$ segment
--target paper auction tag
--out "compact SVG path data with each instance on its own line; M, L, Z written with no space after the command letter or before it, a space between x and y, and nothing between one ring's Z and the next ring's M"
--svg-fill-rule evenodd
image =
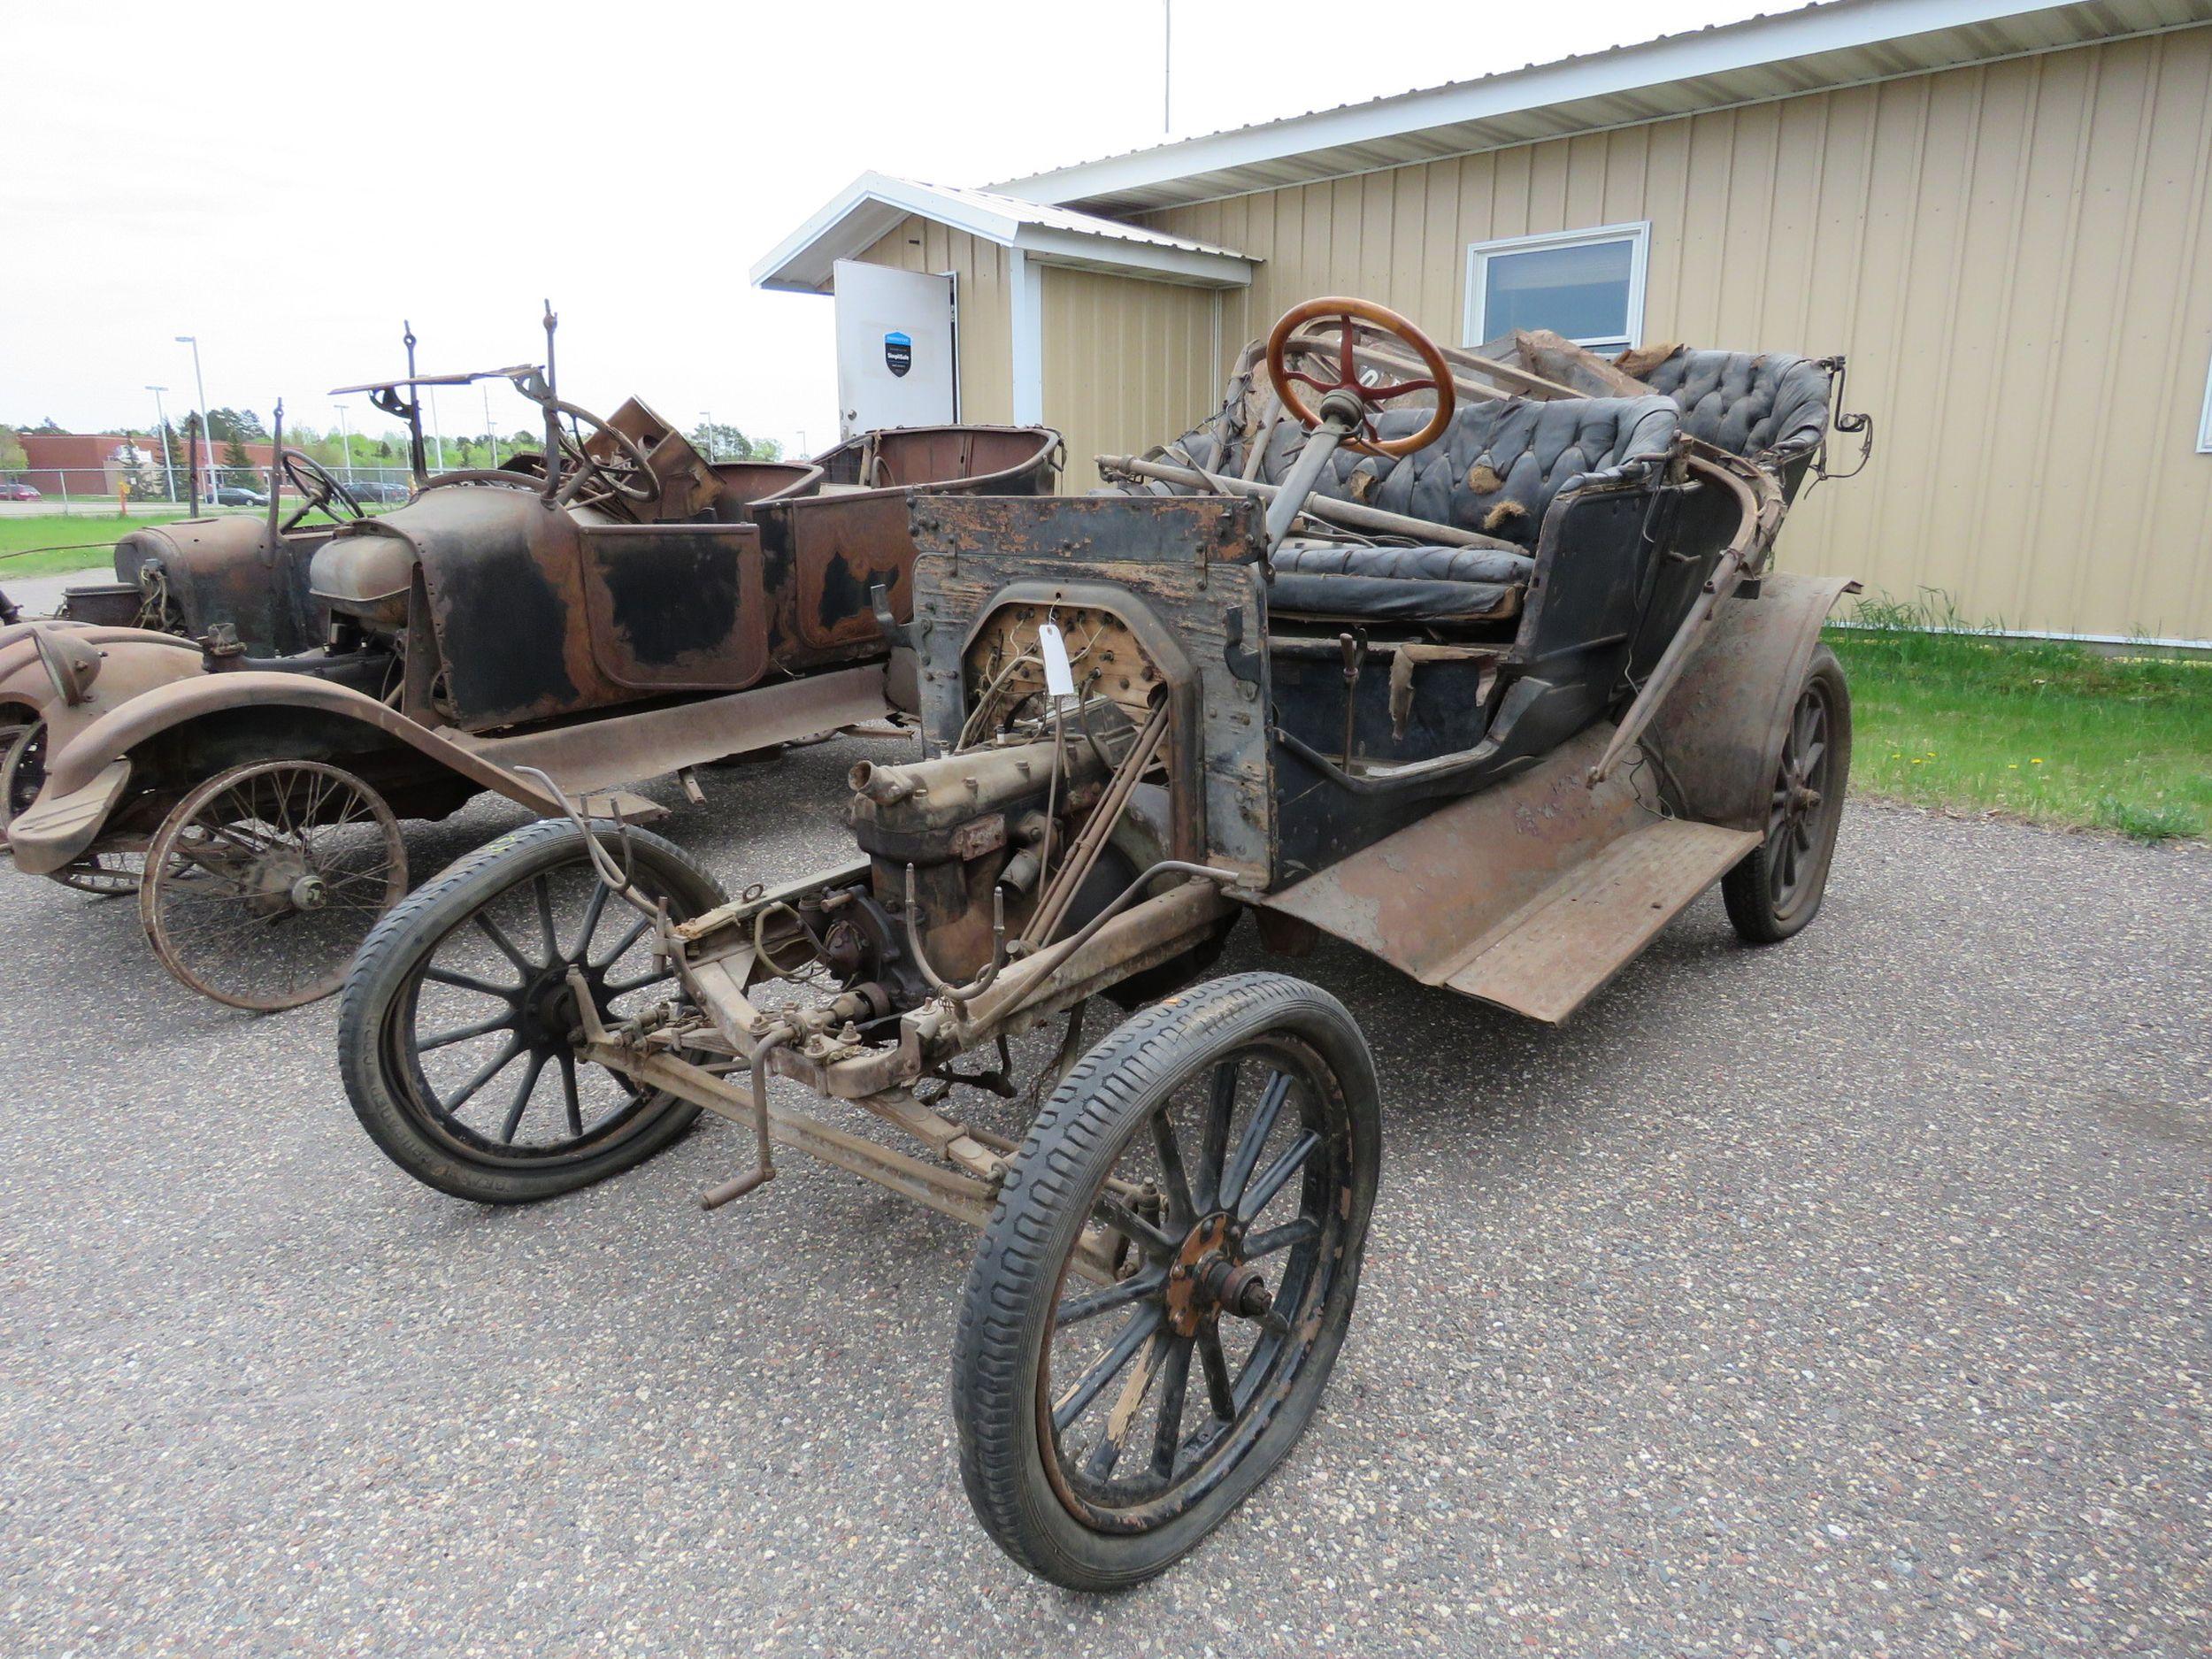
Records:
M1038 636L1044 664L1047 692L1053 697L1071 697L1076 694L1071 668L1062 633L1055 623L1047 622L1040 626Z

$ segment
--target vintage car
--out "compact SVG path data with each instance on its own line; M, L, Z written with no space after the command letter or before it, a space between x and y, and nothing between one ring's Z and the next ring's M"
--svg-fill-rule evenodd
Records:
M294 475L306 503L287 520L196 519L136 531L118 545L116 588L78 598L73 624L29 624L0 648L0 703L25 728L0 779L7 845L19 869L85 884L88 872L143 856L140 914L158 957L179 979L216 999L257 1010L292 1006L334 991L366 929L406 888L399 818L441 818L486 789L541 811L557 810L560 791L593 795L599 809L635 819L658 810L620 787L695 766L880 718L910 697L911 672L888 672L889 638L912 604L906 488L1021 494L1050 487L1058 438L1045 428L924 427L864 434L812 463L708 462L644 403L630 401L604 419L561 400L535 365L496 371L544 411L545 448L490 469L427 477L404 507L367 517L311 462ZM418 389L483 376L413 377L363 388L412 423ZM130 607L138 627L103 626L89 615L99 599ZM303 524L316 506L336 523Z
M356 1114L392 1159L428 1186L479 1202L542 1200L636 1164L710 1110L746 1127L748 1168L700 1200L714 1209L772 1179L774 1146L803 1150L983 1231L959 1307L951 1395L963 1479L980 1524L1024 1567L1067 1586L1110 1590L1155 1575L1202 1539L1285 1456L1311 1416L1348 1324L1379 1171L1379 1088L1358 1024L1325 990L1273 972L1194 985L1248 909L1266 947L1294 957L1332 933L1417 978L1546 1020L1563 1019L1717 879L1738 932L1762 943L1796 934L1819 910L1848 772L1849 695L1818 628L1847 580L1778 574L1769 556L1791 494L1824 450L1833 362L1678 350L1640 363L1635 395L1594 396L1519 362L1442 351L1383 307L1330 298L1294 308L1268 338L1263 392L1241 373L1222 413L1151 456L1107 460L1118 490L1078 500L910 495L925 758L853 769L852 858L728 900L715 879L664 839L582 816L532 825L468 857L383 919L358 956L341 1000L338 1058ZM1058 1018L1066 1025L1025 1093L1008 1041ZM1097 994L1140 1011L1094 1046L1083 1041L1084 1007ZM887 1126L920 1142L917 1157L859 1130ZM771 1096L772 1078L803 1085L814 1108Z

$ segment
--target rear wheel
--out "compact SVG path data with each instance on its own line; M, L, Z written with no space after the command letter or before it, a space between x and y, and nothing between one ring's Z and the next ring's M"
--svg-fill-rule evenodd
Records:
M42 720L26 726L0 728L0 846L4 846L7 825L35 803L46 778L47 727ZM102 897L123 896L140 890L143 858L135 851L99 850L87 853L50 875L50 879L74 890Z
M579 971L601 1019L611 1025L680 994L672 968L653 955L650 922L603 883L574 826L551 819L526 826L465 858L400 905L373 933L348 976L339 1010L340 1070L357 1117L386 1154L420 1181L455 1196L496 1204L547 1199L606 1178L664 1149L696 1121L698 1109L578 1059L573 1050L583 1024L569 970ZM687 920L726 902L715 880L672 842L633 827L626 835L634 885L651 900L666 899L672 920ZM619 862L623 839L612 825L595 831Z
M140 896L141 918L157 956L180 982L220 1002L261 1013L299 1006L334 993L372 926L406 891L405 855L395 814L379 794L349 772L321 762L275 761L234 767L197 786L172 810L149 844Z
M1006 1179L964 1290L953 1362L962 1478L978 1517L996 1542L1027 1570L1073 1589L1123 1588L1156 1574L1204 1538L1286 1455L1314 1411L1349 1320L1379 1158L1379 1114L1371 1059L1352 1018L1326 992L1281 975L1255 972L1215 981L1165 1001L1119 1027L1074 1067L1038 1118Z
M1811 923L1820 908L1839 832L1851 751L1851 710L1847 683L1833 653L1824 645L1816 651L1793 709L1771 792L1766 840L1722 879L1726 911L1739 935L1750 943L1770 943L1789 939Z

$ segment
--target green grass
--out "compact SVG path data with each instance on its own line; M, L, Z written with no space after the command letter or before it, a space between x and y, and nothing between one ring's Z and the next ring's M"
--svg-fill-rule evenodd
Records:
M1858 627L1830 627L1825 634L1850 680L1855 722L1852 790L1944 810L1996 812L2040 823L2105 829L2147 841L2202 838L2212 833L2212 661L2147 650L2108 655L2065 642L2009 640L1974 631L1934 631L1956 626L1951 614L1929 606L1870 601L1861 606Z
M97 517L81 509L65 516L58 512L0 517L0 588L11 579L111 566L112 545L132 528L184 518L183 510L161 507L134 505L128 520L119 517L111 510Z

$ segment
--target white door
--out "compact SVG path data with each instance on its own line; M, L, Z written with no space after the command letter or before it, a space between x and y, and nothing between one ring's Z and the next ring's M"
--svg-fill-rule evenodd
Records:
M954 278L949 274L919 273L856 261L839 260L833 270L841 435L882 427L946 424L956 419L957 398L954 334Z

